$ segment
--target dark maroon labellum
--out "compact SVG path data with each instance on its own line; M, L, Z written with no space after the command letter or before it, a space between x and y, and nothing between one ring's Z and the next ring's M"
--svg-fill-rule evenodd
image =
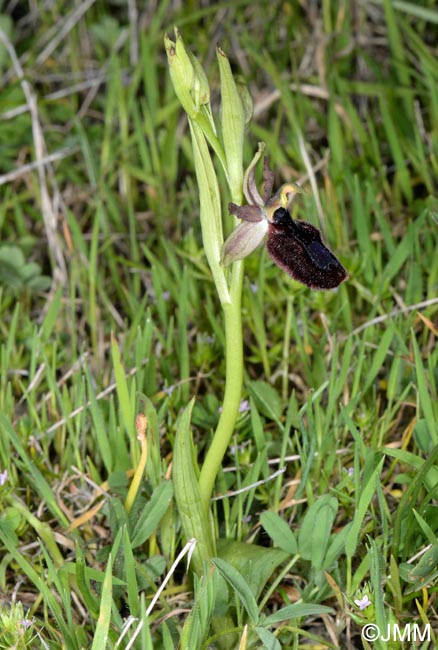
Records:
M269 222L267 248L269 254L277 265L294 279L313 289L332 289L336 287L347 278L347 272L339 261L325 245L317 228L307 222L294 220L286 209L278 208L273 214L272 221Z

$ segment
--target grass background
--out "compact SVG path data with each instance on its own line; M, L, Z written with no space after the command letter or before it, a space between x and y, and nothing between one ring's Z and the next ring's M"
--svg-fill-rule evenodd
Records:
M215 47L218 42L247 83L255 105L245 145L247 163L261 140L266 142L277 184L302 179L307 175L298 140L303 135L316 187L300 204L298 216L319 225L351 276L336 292L312 292L288 279L260 250L247 259L244 286L245 400L233 442L217 485L217 494L264 482L236 496L213 502L217 536L283 549L293 563L267 580L258 603L262 617L298 600L331 606L332 614L265 623L281 648L362 648L360 629L365 622L415 622L436 626L438 440L437 361L438 78L436 2L263 2L257 3L92 2L2 3L0 126L0 471L8 470L0 494L1 647L115 648L127 615L139 616L150 603L182 546L177 512L169 495L159 492L169 476L176 422L191 396L196 396L192 424L200 460L216 423L223 392L224 363L222 318L201 244L197 193L187 126L169 81L162 35L178 24L186 43L201 60L210 80L213 106L220 112ZM186 647L214 647L209 617L198 613L206 592L178 566L132 648L174 648L190 626L199 636ZM148 466L133 514L123 508L129 483L140 456L134 423L136 413L146 412L150 421ZM150 516L143 534L135 538L137 520L158 493L169 505L159 522ZM224 607L231 608L239 640L249 611L230 588ZM250 635L239 647L277 647ZM353 602L366 594L372 604L362 611ZM220 586L213 584L207 594L217 603Z

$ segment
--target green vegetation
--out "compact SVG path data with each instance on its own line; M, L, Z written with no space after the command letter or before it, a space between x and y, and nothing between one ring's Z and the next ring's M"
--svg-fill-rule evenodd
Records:
M31 14L23 2L0 4L0 648L101 649L302 648L435 649L437 641L438 493L438 258L436 251L438 212L438 24L435 2L310 2L285 3L100 2L33 4ZM228 119L219 106L225 80L215 52L219 43L239 85L244 81L254 102L253 118L244 131L243 167L227 154L227 128L218 128L218 146L208 147L220 191L215 207L225 239L236 225L227 203L241 203L240 177L263 141L275 176L275 190L285 183L301 183L307 191L294 201L294 216L315 224L351 276L335 291L310 291L277 268L262 247L227 270L212 266L200 208L215 195L198 192L200 150L193 152L188 122L171 82L163 36L175 39L172 25L179 25L185 44L201 62L210 86L213 119L217 127ZM241 317L243 341L243 385L229 366L231 330L239 342ZM385 640L388 625L416 624L423 641ZM218 427L233 433L223 461L208 451ZM227 317L226 294L230 287L237 305L242 280L242 308ZM360 638L366 624L378 625L382 638ZM193 532L199 542L187 572ZM226 375L230 402L223 410Z

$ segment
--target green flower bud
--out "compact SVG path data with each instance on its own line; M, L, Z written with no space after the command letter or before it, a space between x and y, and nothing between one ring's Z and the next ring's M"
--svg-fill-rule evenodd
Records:
M186 50L180 33L175 27L175 42L171 40L167 34L165 34L164 41L166 51L168 59L170 75L176 93L181 104L189 117L195 118L197 111L196 106L192 96L192 92L195 81L195 70L190 55Z
M194 78L192 94L195 104L198 109L202 106L210 103L210 89L207 77L201 64L192 52L188 52L191 61L194 69Z

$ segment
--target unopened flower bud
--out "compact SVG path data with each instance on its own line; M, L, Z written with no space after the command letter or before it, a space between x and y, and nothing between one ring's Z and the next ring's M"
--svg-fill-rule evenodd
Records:
M195 117L197 110L192 95L195 77L195 70L190 55L186 50L180 33L175 27L175 42L171 40L167 34L165 34L164 41L165 47L167 54L171 79L176 93L184 109L190 117Z

